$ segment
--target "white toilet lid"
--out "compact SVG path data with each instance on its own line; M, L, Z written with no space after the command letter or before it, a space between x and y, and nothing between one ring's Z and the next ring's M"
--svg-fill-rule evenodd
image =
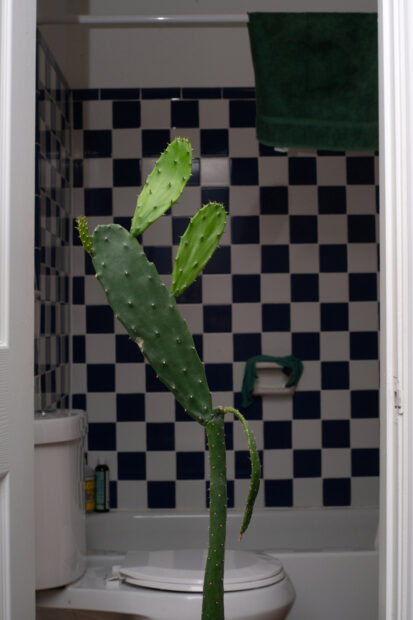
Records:
M128 552L122 565L119 569L119 574L128 584L169 591L196 592L202 592L207 551L203 550L165 550L152 552L142 551L134 551ZM282 580L285 576L281 563L270 556L264 554L234 550L226 550L225 558L224 591L231 591L247 590L270 585Z

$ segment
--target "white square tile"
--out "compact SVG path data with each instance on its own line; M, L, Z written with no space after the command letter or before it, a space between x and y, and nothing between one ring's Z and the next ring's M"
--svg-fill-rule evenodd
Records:
M128 393L145 392L146 387L145 372L145 363L124 363L122 364L116 364L115 370L116 384L116 392L121 393Z
M115 363L116 358L115 347L115 334L86 334L86 359L87 363Z
M261 274L261 301L264 303L289 303L291 299L291 281L290 274L280 274Z
M136 159L142 157L141 138L141 130L134 128L127 128L123 129L112 129L112 157L117 159L121 158Z
M291 273L319 273L319 246L316 244L291 244L289 249L290 261L290 269Z
M72 364L71 373L71 388L73 394L80 393L87 393L86 368L86 364Z
M260 218L260 238L261 244L280 245L289 244L290 233L289 224L289 215L262 215Z
M73 335L84 335L86 332L86 324L85 307L82 305L73 305L71 309L71 331Z
M144 245L155 246L168 246L172 245L172 221L170 217L161 217L143 233L142 240Z
M380 478L378 477L353 477L351 483L351 492L352 506L372 506L377 507L379 504L379 496Z
M318 240L320 244L343 244L347 243L347 219L346 215L328 214L323 214L318 216Z
M349 419L351 414L350 403L350 390L323 390L321 393L321 417L325 420Z
M176 456L175 452L163 451L146 451L146 474L147 480L155 480L159 481L164 480L176 480Z
M233 244L231 247L231 270L233 274L249 274L251 273L256 274L261 272L261 248L259 244Z
M317 186L290 186L288 189L288 211L290 215L314 215L318 214L318 199Z
M321 366L319 361L310 361L306 360L308 361L303 362L303 373L300 379L299 385L301 390L321 390Z
M176 496L176 510L200 511L206 508L206 488L204 482L201 480L178 480L176 483L175 497Z
M233 379L234 391L241 392L244 375L245 370L246 362L233 362Z
M293 454L292 450L270 450L268 449L264 451L263 458L263 463L264 479L273 479L277 480L282 479L289 479L293 478Z
M83 159L84 152L83 149L83 130L72 130L71 136L72 140L72 159Z
M376 214L376 190L375 186L369 185L362 186L360 185L355 186L351 185L346 187L347 203L347 214Z
M110 480L116 480L118 475L117 468L117 453L114 451L88 451L87 458L88 464L93 470L98 464L100 459L104 459L105 463L109 468L109 476Z
M327 186L345 186L347 182L346 175L346 156L319 156L317 159L317 179L318 185Z
M378 302L349 302L349 331L375 331L379 329L379 317Z
M270 355L278 357L284 357L291 354L291 332L264 332L262 335L262 354L266 355Z
M226 392L212 392L212 408L220 407L224 407L233 406L233 397L232 392L224 391ZM234 390L241 390L241 379L238 384L235 381L236 372L236 368L234 366L234 375L233 379L234 383ZM230 416L227 416L228 419L225 421L230 421Z
M117 448L118 452L142 452L146 451L146 423L141 421L136 421L132 422L118 422L116 427L117 439Z
M85 305L106 305L107 303L106 296L103 288L95 276L85 276Z
M201 187L192 187L186 186L183 192L177 202L172 206L171 211L174 216L188 216L193 217L199 209L201 205Z
M316 449L321 447L321 420L293 420L292 425L292 443L295 449Z
M158 158L156 157L146 157L141 159L141 171L142 185L144 184L148 175L152 172L156 162Z
M336 448L332 449L322 449L322 478L347 478L351 477L351 449Z
M234 422L233 436L234 440L234 450L248 450L248 442L246 434L242 425L237 419ZM263 450L263 424L261 420L248 420L248 424L255 438L256 444L258 450Z
M147 510L147 485L146 481L131 481L119 480L117 484L118 505L118 509L123 510Z
M222 333L218 334L214 333L204 333L203 338L203 358L205 363L224 363L226 362L233 363L233 336L229 333Z
M378 448L380 444L380 433L379 418L374 418L372 419L352 419L350 423L350 444L352 448Z
M229 210L232 215L258 215L260 211L260 205L259 186L232 186L230 189L230 203Z
M320 304L316 302L293 302L290 307L291 329L292 332L320 332Z
M171 392L146 392L145 397L145 417L148 422L175 422L175 399Z
M336 273L321 273L319 276L319 292L320 302L348 302L349 296L349 291L348 274L344 273L340 274Z
M376 272L378 269L378 247L376 243L363 244L353 243L349 243L347 247L348 263L348 271L351 273L361 273Z
M294 508L303 507L320 507L323 505L322 484L322 478L295 478L293 481L293 496Z
M199 115L200 127L206 129L225 128L225 129L229 127L229 104L228 100L199 100Z
M201 186L226 186L230 184L229 166L229 162L228 158L203 158L201 161Z
M117 187L113 189L112 195L113 205L113 213L115 217L128 217L132 218L135 212L139 191L134 187Z
M378 389L379 385L379 364L378 360L370 360L354 361L350 361L350 387L352 390L363 389L365 390L370 389Z
M233 333L256 333L262 331L262 325L261 308L260 304L254 303L243 303L241 304L233 304L232 311L232 329Z
M284 186L288 185L288 157L259 157L258 161L259 177L259 186L277 186L281 185Z
M204 304L225 304L232 303L232 277L228 274L204 274L202 277L203 301Z
M183 421L175 422L175 451L203 451L205 448L205 429L199 424L191 419L188 414L188 421Z
M87 412L88 422L116 422L116 393L88 393L87 398Z
M346 360L350 358L349 345L349 336L348 332L321 332L320 337L320 356L323 361L337 361Z
M229 153L230 157L258 157L258 142L256 136L256 131L253 127L249 128L229 128Z
M193 158L200 158L200 130L196 128L193 129L189 128L171 128L170 137L171 135L171 141L178 137L182 138L186 138L191 144L193 152Z
M178 304L179 309L185 320L188 326L189 331L193 334L203 334L203 308L201 304Z
M83 129L92 130L104 130L112 127L112 101L104 100L98 100L94 101L83 101Z
M280 394L282 395L268 395L262 398L263 419L267 421L288 420L292 420L293 414L293 401L291 396Z
M141 108L141 126L146 129L169 129L171 124L170 105L170 100L141 100L140 106Z

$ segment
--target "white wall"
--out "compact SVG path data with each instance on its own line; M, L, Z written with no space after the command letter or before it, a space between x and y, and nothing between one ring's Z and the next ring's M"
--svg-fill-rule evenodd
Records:
M45 25L40 28L72 88L98 88L192 86L252 86L254 81L247 30L246 26L228 27L139 27L104 28L69 25ZM245 13L249 11L341 11L374 12L377 8L377 0L245 0L180 0L179 7L171 5L170 0L152 0L139 7L139 14L186 14ZM85 14L136 14L136 0L92 0L88 2L76 0L38 0L38 22L70 15Z

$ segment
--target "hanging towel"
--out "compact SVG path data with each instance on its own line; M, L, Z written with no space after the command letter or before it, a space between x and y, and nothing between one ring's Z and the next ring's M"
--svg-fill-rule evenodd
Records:
M372 151L378 149L378 64L377 15L373 13L250 13L248 26L255 76L257 111L256 129L258 141L268 146L334 150Z
M253 399L252 394L254 386L254 382L257 377L256 370L256 362L274 362L288 371L287 373L289 377L288 381L285 386L286 389L297 385L303 371L303 364L299 359L292 355L284 357L277 357L266 355L259 355L250 358L247 360L244 372L244 376L242 386L242 407L246 408L253 403Z

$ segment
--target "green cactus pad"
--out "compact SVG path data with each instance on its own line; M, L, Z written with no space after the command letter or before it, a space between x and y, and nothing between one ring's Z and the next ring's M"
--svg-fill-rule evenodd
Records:
M200 209L191 220L183 236L182 236L175 261L172 277L171 293L176 296L182 294L187 287L192 284L203 268L211 257L218 245L226 224L226 211L222 204L215 203L209 203Z
M144 232L150 225L164 214L178 199L191 175L192 161L192 146L186 138L176 138L166 149L156 163L154 169L148 177L137 201L137 205L131 226L131 235L135 237Z
M94 253L93 261L97 276L105 291L108 301L114 312L154 369L160 380L171 390L178 401L189 414L203 425L207 423L212 411L211 397L205 375L204 368L196 352L193 339L182 316L177 307L175 299L169 292L160 278L154 265L148 261L138 241L119 225L97 226L92 237Z
M93 248L91 238L89 234L88 226L86 218L83 216L79 216L76 221L77 221L77 231L78 229L80 239L85 250L93 257Z

